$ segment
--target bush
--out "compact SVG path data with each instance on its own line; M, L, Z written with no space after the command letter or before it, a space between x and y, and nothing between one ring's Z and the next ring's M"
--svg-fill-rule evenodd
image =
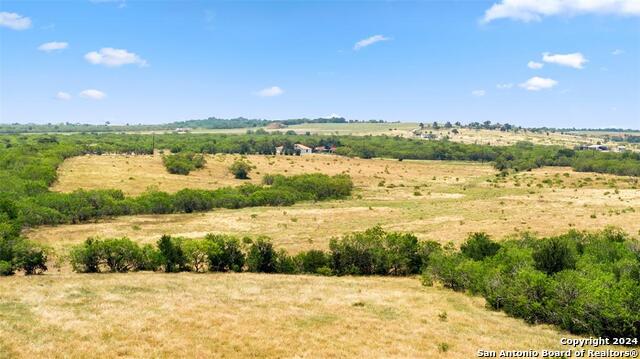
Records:
M96 242L99 246L99 252L105 264L111 272L125 272L137 270L142 260L142 253L139 246L134 242L124 236L123 238L105 239L106 240Z
M492 256L496 254L500 248L499 244L490 240L489 236L486 233L480 232L470 234L466 242L460 248L462 253L469 258L476 260L482 260L486 257Z
M341 275L349 274L370 275L374 274L381 275L402 275L419 273L421 265L421 260L418 250L418 242L416 237L410 234L394 233L387 233L378 226L362 232L357 232L343 236L341 240L331 238L329 246L331 253L332 267L336 274Z
M166 272L170 273L183 271L187 270L187 259L181 247L182 238L173 238L167 235L163 235L157 244L162 256L162 264Z
M208 257L209 263L209 270L223 272L231 271L238 272L242 271L245 264L245 256L242 252L240 243L237 238L228 236L221 235L207 234L206 238L211 244L209 247Z
M15 272L12 263L7 261L0 261L0 276L6 276L13 275Z
M125 237L121 238L116 238L100 240L91 238L86 240L83 244L73 247L70 254L70 260L74 271L85 273L98 273L104 267L113 272L125 272L137 270L142 265L143 259L142 251L136 243Z
M73 270L80 273L98 273L101 259L98 247L95 243L97 240L89 237L83 244L72 247L69 257Z
M441 252L442 248L441 244L435 241L431 240L423 241L418 243L418 255L420 258L421 270L425 268L429 265L431 256Z
M251 244L247 257L247 263L248 271L253 272L272 273L276 272L277 260L277 255L271 242L267 238L261 237Z
M248 176L252 168L251 165L246 162L242 160L237 160L229 167L229 171L233 174L236 179L246 179L250 178Z
M417 237L411 234L405 233L396 233L387 233L384 240L388 271L389 275L406 275L419 273L421 266L421 259L418 250L419 247Z
M41 274L47 270L46 262L47 260L47 253L43 248L29 241L23 240L15 249L15 266L24 271L26 275Z
M160 270L163 264L163 258L162 253L151 244L146 244L141 247L141 260L139 270L154 271Z
M428 273L423 275L423 281L427 281L436 278L441 282L444 287L452 289L456 291L461 291L467 289L466 282L463 274L460 269L461 265L465 261L465 257L457 253L453 254L445 253L439 253L431 257Z
M180 245L186 260L186 265L189 270L196 272L203 272L207 269L208 257L208 253L210 252L211 242L205 239L190 239L182 241Z
M192 170L199 169L203 168L206 163L205 157L201 154L196 154L192 152L182 152L167 156L163 156L163 163L168 171L173 174L188 175Z
M281 249L277 254L276 258L276 262L275 271L277 273L289 274L293 274L300 273L300 264L296 257L289 255L285 250Z
M532 254L535 264L535 268L550 275L566 269L574 269L576 264L576 256L574 247L570 244L566 238L557 237L553 237L542 240Z
M307 273L311 273L315 274L320 272L318 271L323 268L327 268L330 270L329 266L330 264L330 256L324 252L320 250L308 250L310 251L298 253L298 260L300 263L302 272Z

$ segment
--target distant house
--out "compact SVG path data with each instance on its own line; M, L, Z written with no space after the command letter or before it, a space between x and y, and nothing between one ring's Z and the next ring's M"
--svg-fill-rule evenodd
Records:
M616 150L618 151L616 152L626 152L626 146L617 146Z
M293 145L293 148L286 149L285 146L278 146L275 148L276 152L276 155L305 155L310 154L313 152L312 148L306 146L298 143Z
M609 147L605 145L600 145L594 144L596 145L583 145L579 146L580 151L581 150L585 150L602 151L602 152L609 151Z
M184 127L186 128L175 128L174 131L176 133L187 133L192 131L192 128Z
M301 144L294 144L294 150L297 152L295 153L299 152L301 156L302 155L311 154L312 152L312 148L306 146Z
M336 149L336 146L330 146L326 145L324 146L318 146L313 149L313 152L316 153L334 153Z

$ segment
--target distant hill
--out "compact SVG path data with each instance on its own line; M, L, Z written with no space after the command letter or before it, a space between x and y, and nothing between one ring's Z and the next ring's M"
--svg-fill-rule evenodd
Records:
M128 124L124 125L113 125L106 123L103 125L97 125L76 123L42 124L21 124L17 123L9 124L0 124L0 133L40 133L63 132L121 132L152 131L173 130L179 128L206 129L226 129L245 128L264 127L273 123L279 123L284 126L294 125L308 123L337 123L358 122L360 121L348 121L342 117L307 119L309 118L290 119L279 121L260 119L249 119L241 117L230 119L223 119L211 117L206 119L200 119L181 121L164 124L143 125L143 124L132 125ZM383 122L385 121L371 120L363 122Z

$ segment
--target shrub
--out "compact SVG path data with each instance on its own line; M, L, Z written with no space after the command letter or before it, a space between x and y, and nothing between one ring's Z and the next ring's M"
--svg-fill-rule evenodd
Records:
M181 247L182 238L173 238L167 235L163 235L157 244L162 256L162 263L166 272L170 273L183 271L187 269L187 259Z
M281 250L277 252L276 259L275 272L278 273L289 274L293 274L300 273L300 264L296 257L289 255L285 250L281 249Z
M322 268L328 268L330 264L330 256L324 252L320 250L308 250L310 251L298 253L298 259L301 264L301 268L302 272L307 273L317 273Z
M47 270L46 262L47 260L47 253L43 248L29 241L23 240L15 249L15 263L16 267L23 270L26 275L41 274Z
M547 321L547 313L546 302L550 296L550 285L548 277L544 273L531 269L524 269L517 272L515 277L503 286L503 304L502 309L508 314L525 319L528 323L538 323Z
M272 244L268 238L260 237L251 244L247 257L247 267L250 272L272 273L276 272L277 256Z
M163 258L162 253L151 244L146 244L141 247L141 259L140 263L139 270L154 271L160 270L163 264Z
M329 244L331 253L332 267L336 274L340 275L351 274L370 275L374 274L381 275L402 275L418 273L421 266L421 260L418 250L418 242L416 237L410 234L394 233L387 233L378 226L362 232L357 232L343 236L342 239L331 239Z
M106 239L102 241L94 242L100 246L98 246L100 255L111 272L126 272L138 269L142 260L142 253L139 246L134 242L124 236L123 238Z
M73 247L70 253L70 260L74 271L85 273L96 273L101 271L101 267L105 267L112 272L126 272L136 270L141 266L143 259L141 248L136 243L125 237L121 238L116 238L100 240L101 239L87 239L83 244Z
M566 269L574 269L576 264L576 256L574 247L571 246L567 239L559 237L553 237L551 238L543 239L539 244L537 249L533 253L533 259L535 263L535 268L550 275Z
M100 257L98 246L94 244L97 240L89 237L83 244L72 247L69 257L73 270L82 273L99 273Z
M460 268L466 258L458 253L453 254L447 253L439 253L430 257L430 264L427 272L422 275L423 283L428 283L436 278L441 282L444 287L452 289L456 291L461 291L467 289L465 280Z
M192 152L182 152L167 156L163 156L163 163L168 171L173 174L188 175L191 171L195 169L199 169L203 168L206 163L205 157L201 154L196 154Z
M316 270L316 273L323 276L329 276L333 275L333 272L331 268L327 266L323 266L325 267L321 267Z
M207 234L206 239L211 243L208 254L209 266L209 271L218 271L225 272L230 271L239 272L243 269L245 262L245 257L241 250L241 246L238 238L221 235Z
M469 258L476 260L482 260L486 257L492 256L496 254L500 248L500 245L497 243L492 241L486 233L481 232L477 232L469 235L468 239L460 248L462 253Z
M384 241L388 270L390 275L405 275L418 273L421 266L421 259L418 253L418 240L414 235L406 233L388 233L385 237Z
M423 241L418 243L418 255L420 258L421 269L426 268L429 264L431 256L442 251L442 247L440 243L432 240Z
M248 176L252 168L251 165L246 162L242 160L237 160L229 167L229 171L233 174L236 179L246 179L250 178Z
M361 275L386 274L388 269L382 246L382 242L385 232L379 227L375 227L362 232L357 232L343 236L340 240L335 238L331 239L329 245L332 258L332 269L339 275Z
M12 275L14 274L14 270L13 266L11 262L5 261L1 260L3 261L0 261L0 276L7 276Z
M210 252L211 242L205 239L191 239L182 241L180 245L184 255L188 269L195 272L203 272L207 269L208 257L208 253Z

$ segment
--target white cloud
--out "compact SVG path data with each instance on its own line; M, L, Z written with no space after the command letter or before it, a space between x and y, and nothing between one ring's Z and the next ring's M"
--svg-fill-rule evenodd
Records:
M51 52L53 51L66 49L68 47L68 43L66 42L57 42L53 41L55 42L50 42L41 44L38 48L38 50L46 52Z
M506 83L502 84L498 84L495 86L499 89L509 89L513 87L513 84L511 83Z
M7 27L14 30L24 30L30 28L32 23L30 18L20 15L16 13L4 12L0 12L0 26Z
M544 65L545 64L533 61L529 61L527 65L530 69L541 69Z
M66 101L66 100L70 100L72 97L69 93L60 91L60 92L57 93L55 97L56 99Z
M259 91L257 92L258 96L265 97L271 97L278 96L284 93L284 92L280 87L276 86L271 86L273 87L266 88Z
M98 51L93 51L88 53L84 56L87 61L93 64L99 65L98 64L110 67L116 67L129 64L136 64L142 67L147 66L147 62L136 54L123 49L103 48Z
M543 53L543 61L549 63L553 63L564 66L572 67L578 69L582 69L584 64L589 61L580 53L558 54Z
M549 78L542 78L537 76L529 79L523 83L519 84L519 86L527 90L534 91L538 91L544 89L548 89L554 87L559 83L557 81Z
M391 38L383 36L384 35L375 35L368 38L356 42L353 48L355 50L359 50L363 48L371 45L378 42L391 40Z
M619 55L624 54L625 52L624 50L620 49L615 49L611 54L616 56Z
M549 16L569 16L585 14L595 14L602 15L607 14L625 16L640 16L640 1L636 0L501 0L500 3L494 4L487 10L486 9L482 22L487 23L497 19L507 18L524 22L539 21L544 17Z
M96 100L100 100L105 98L106 96L107 95L103 92L95 89L89 89L82 91L79 95L84 98Z
M486 91L484 90L473 90L471 93L473 96L480 97L484 96L486 93Z

